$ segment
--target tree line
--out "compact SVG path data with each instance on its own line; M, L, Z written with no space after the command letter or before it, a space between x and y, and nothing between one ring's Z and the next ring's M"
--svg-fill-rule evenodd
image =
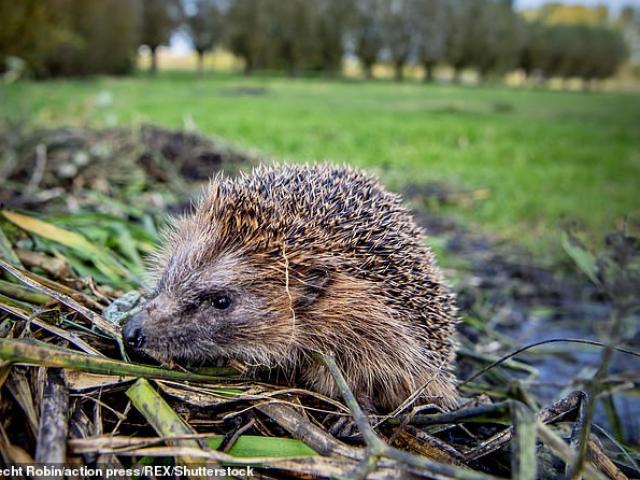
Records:
M551 77L601 79L611 76L625 59L628 50L619 31L604 24L554 24L526 20L514 9L510 0L130 0L125 2L120 0L0 0L0 63L12 56L22 58L36 76L42 77L129 73L134 68L138 46L145 45L151 53L151 71L157 70L157 49L168 43L176 32L182 32L189 40L198 57L201 72L205 54L218 47L227 49L242 60L247 74L263 69L283 71L290 75L306 72L321 72L328 75L340 74L345 58L357 59L365 77L372 78L374 65L384 63L392 65L396 80L402 80L408 65L421 66L426 81L432 80L436 66L450 65L457 80L464 69L473 69L483 78L498 76L518 68L530 76L543 79Z

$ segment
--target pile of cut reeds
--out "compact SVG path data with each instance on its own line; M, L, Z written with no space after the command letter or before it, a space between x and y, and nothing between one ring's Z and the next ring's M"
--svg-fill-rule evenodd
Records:
M130 362L121 341L121 322L138 298L135 292L141 289L145 255L155 247L161 217L120 200L114 212L100 212L98 199L90 208L59 214L4 209L0 215L0 454L4 466L42 464L122 468L124 477L161 476L165 471L175 476L208 477L214 469L262 478L455 478L459 479L512 478L631 478L640 475L638 449L593 426L593 403L619 389L638 389L638 378L606 375L611 354L618 350L636 362L640 354L624 346L624 321L637 307L637 265L631 262L620 263L617 253L638 260L638 245L622 234L605 254L596 258L569 237L565 246L581 268L619 299L608 342L556 339L603 349L602 367L589 382L582 382L551 405L539 405L526 390L527 380L536 376L538 370L510 355L498 359L463 351L459 360L475 373L459 385L465 399L456 411L444 412L430 405L417 407L409 403L387 416L368 415L358 406L331 357L321 356L343 395L340 402L294 386L268 384L246 378L232 367L209 367L196 371ZM144 470L149 467L189 467L184 469ZM64 193L67 205L78 191ZM478 330L480 341L489 340Z

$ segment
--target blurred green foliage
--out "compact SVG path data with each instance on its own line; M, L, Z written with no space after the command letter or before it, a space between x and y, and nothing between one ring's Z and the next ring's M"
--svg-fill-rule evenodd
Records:
M135 64L140 16L138 3L115 0L86 1L82 0L26 0L22 1L0 0L0 70L4 70L7 57L19 57L26 61L31 73L40 77L83 75L100 73L121 74L130 72Z

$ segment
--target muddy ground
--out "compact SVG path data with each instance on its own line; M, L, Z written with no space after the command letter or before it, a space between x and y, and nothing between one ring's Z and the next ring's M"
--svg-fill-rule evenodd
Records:
M445 251L461 265L456 272L458 279L454 286L462 318L479 319L490 331L480 331L464 321L460 327L463 346L491 355L499 355L522 346L551 339L571 338L600 340L612 314L612 304L609 298L578 269L569 263L552 267L544 265L521 246L501 241L476 233L448 218L417 210L416 218L426 231L443 239ZM542 403L553 401L569 391L580 388L580 379L587 378L596 370L601 358L601 352L597 349L559 343L540 347L519 357L538 370L537 380L529 384L530 391ZM617 414L623 421L615 428L622 428L625 438L633 442L640 441L640 403L636 397L620 395L615 397ZM635 381L640 377L640 362L622 354L616 354L611 369L611 375L620 374ZM629 337L628 345L637 348L640 344L640 324L636 316L628 321L633 332ZM600 408L595 421L611 428L617 421ZM473 367L462 358L459 364L461 378L466 378L473 373ZM630 362L637 365L630 370ZM487 342L487 336L495 340Z

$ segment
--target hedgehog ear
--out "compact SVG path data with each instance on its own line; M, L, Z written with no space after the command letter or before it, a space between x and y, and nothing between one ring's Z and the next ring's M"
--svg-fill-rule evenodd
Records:
M304 272L303 277L302 293L299 298L297 304L297 308L304 308L311 305L324 294L327 285L330 279L329 271L325 268L319 267L314 267Z

